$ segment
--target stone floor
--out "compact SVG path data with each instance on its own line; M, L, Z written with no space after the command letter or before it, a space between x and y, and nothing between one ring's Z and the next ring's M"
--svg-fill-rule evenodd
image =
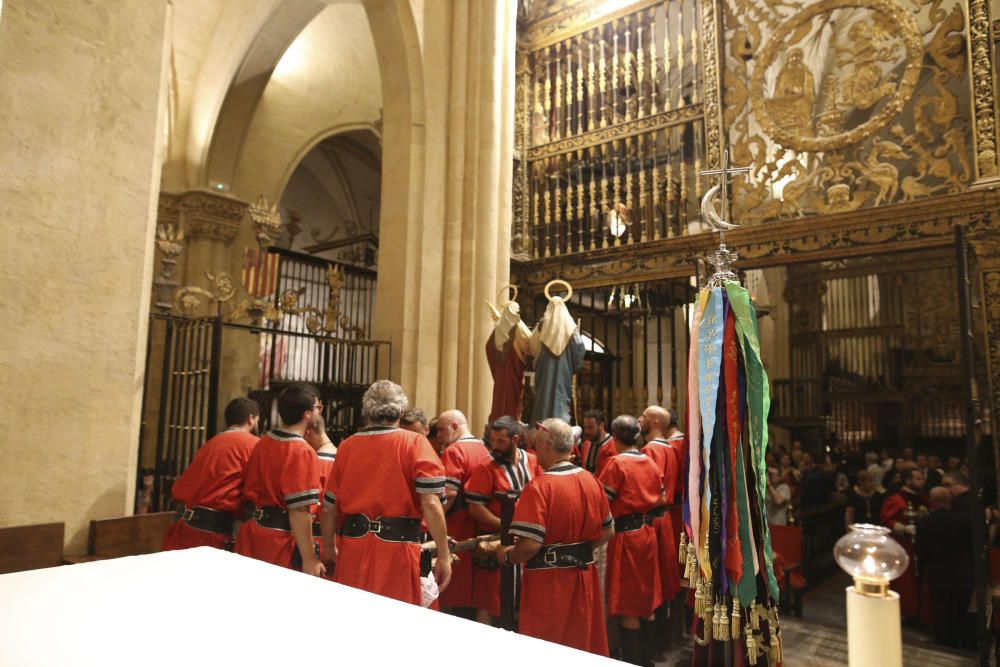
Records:
M845 576L832 579L807 595L804 602L802 619L782 617L784 667L843 667L847 664L846 603L844 591L850 580ZM903 635L903 667L974 667L977 663L974 654L944 649L934 644L927 634L904 628ZM691 664L692 648L686 643L672 651L656 663L657 667L687 667Z

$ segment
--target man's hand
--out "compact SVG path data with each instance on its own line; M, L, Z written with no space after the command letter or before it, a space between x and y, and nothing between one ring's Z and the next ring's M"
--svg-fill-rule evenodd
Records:
M335 568L339 553L335 543L331 542L329 543L325 543L323 550L324 561L327 571L331 571Z
M307 558L303 558L302 571L304 573L319 577L325 576L326 572L326 568L323 563L314 557Z
M445 557L438 556L433 568L433 572L439 591L443 592L450 582L452 572L451 563L451 556L450 553Z

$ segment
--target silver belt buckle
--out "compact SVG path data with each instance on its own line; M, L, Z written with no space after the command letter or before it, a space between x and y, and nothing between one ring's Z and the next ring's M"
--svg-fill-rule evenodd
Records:
M376 520L369 520L368 530L372 533L377 534L376 535L380 533L382 529L382 525L380 521Z
M185 508L181 516L182 520L189 523L193 519L194 515L194 509Z
M263 519L264 513L262 508L257 508L253 513L252 520L259 522Z
M557 561L557 555L555 551L550 550L545 553L543 559L545 564L550 565L556 565Z

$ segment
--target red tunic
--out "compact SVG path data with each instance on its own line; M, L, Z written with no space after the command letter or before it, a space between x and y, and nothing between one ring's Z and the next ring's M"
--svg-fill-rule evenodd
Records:
M658 558L663 600L672 600L681 589L677 539L678 535L675 529L672 516L669 512L654 520L653 527L656 531L658 540ZM659 438L651 439L641 450L656 464L662 475L662 487L667 490L666 504L672 505L672 490L676 488L680 470L679 459L682 451L674 444L680 439L676 436L666 440Z
M616 451L612 442L612 437L609 433L599 442L595 444L588 440L584 440L580 457L581 461L580 466L598 476L609 458L615 455Z
M909 564L903 575L891 582L891 588L900 595L900 610L903 618L915 617L921 609L917 577L915 573L915 553L912 538L905 534L901 536L893 532L892 536L903 546L909 557ZM906 525L909 520L905 515L908 511L917 512L923 507L927 507L927 500L923 495L910 492L906 487L885 499L882 506L880 518L883 525L891 529L898 523Z
M606 585L608 615L613 616L649 617L662 603L661 570L658 563L658 550L657 531L644 523L640 529L616 533L609 543L607 553ZM661 468L650 457L636 450L627 450L610 459L599 477L609 498L611 513L615 518L634 513L646 514L660 503L663 488Z
M592 565L585 569L567 568L525 570L521 600L519 631L523 634L606 656L608 651L605 621L602 608L599 576L596 567ZM581 468L561 462L537 477L528 484L518 502L510 532L515 535L540 541L545 545L599 541L604 528L612 522L607 496L595 477Z
M468 539L476 535L476 523L468 513L464 491L474 469L491 458L488 450L481 440L472 436L465 436L448 445L442 453L441 458L445 471L445 485L458 492L455 502L446 517L449 536L457 540ZM447 608L473 607L474 574L471 557L462 557L452 565L452 577L449 585L440 597L442 607Z
M270 506L286 509L307 508L320 502L319 473L316 453L301 436L275 429L260 439L247 465L244 483L244 498L259 507ZM291 531L263 527L251 519L241 525L235 549L237 553L277 565L290 568L296 545Z
M336 452L324 451L322 452L317 452L318 467L319 473L320 489L325 489L328 480L332 472L333 464L336 458ZM321 505L316 505L310 508L312 512L314 524L313 539L321 560L323 559L323 551L322 538L318 536L319 532L318 528L321 510ZM332 579L332 572L327 575Z
M440 494L444 487L444 469L426 437L407 430L386 426L371 426L344 440L340 445L324 495L324 506L338 508L341 519L350 514L363 514L372 519L380 517L422 517L420 493ZM420 545L416 543L383 541L371 532L359 538L341 537L334 578L336 582L413 604L420 604Z
M491 459L482 463L473 471L465 490L468 503L486 506L488 510L499 518L501 511L500 503L494 498L494 493L511 490L521 491L527 482L541 474L535 454L521 449L516 463L499 463ZM481 568L475 568L473 597L474 605L477 609L486 609L493 616L500 616L500 571ZM482 532L490 532L490 528L480 525L476 527ZM521 576L516 574L515 581Z
M258 439L256 435L237 429L229 429L218 434L206 442L198 451L190 464L172 486L173 499L189 508L200 506L237 515L240 509L244 472ZM181 549L202 546L224 548L230 538L226 535L196 529L180 519L166 531L163 550Z

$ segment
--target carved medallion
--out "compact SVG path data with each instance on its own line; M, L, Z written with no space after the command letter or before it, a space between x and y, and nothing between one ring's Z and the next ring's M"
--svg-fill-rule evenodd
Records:
M911 13L893 0L824 0L807 7L785 21L773 34L761 52L751 80L750 97L755 115L765 132L783 146L802 151L825 152L853 145L872 135L894 119L913 95L920 73L923 51L921 33ZM836 76L827 75L822 89L817 89L816 78L823 72L813 72L805 59L806 50L819 47L825 49L835 60Z

